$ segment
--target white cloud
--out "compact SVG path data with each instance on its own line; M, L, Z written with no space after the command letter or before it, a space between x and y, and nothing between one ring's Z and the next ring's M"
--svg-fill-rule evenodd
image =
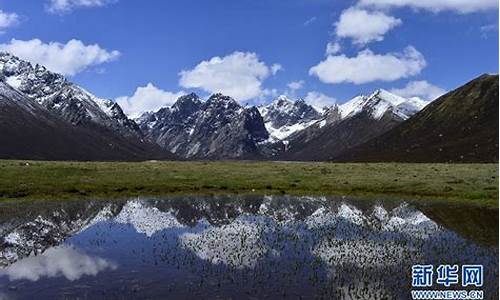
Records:
M325 53L326 56L331 55L339 53L341 51L341 47L339 43L337 42L329 42L327 45Z
M283 69L282 65L278 64L273 64L271 67L271 74L276 76L277 72L284 70Z
M493 24L484 25L479 28L481 35L482 38L487 38L491 35L494 36L498 36L498 25L497 23L493 23Z
M198 88L210 93L215 93L219 92L232 97L239 101L244 101L259 97L263 94L262 84L264 80L281 69L280 65L276 64L269 67L263 62L259 60L257 54L246 52L235 52L224 57L214 57L207 61L202 61L193 70L184 70L179 73L180 77L179 83L182 87L189 88Z
M309 74L316 76L323 82L332 84L337 83L348 82L356 84L361 84L376 81L391 81L416 75L426 66L426 62L422 54L413 47L409 46L401 53L374 54L370 49L360 51L356 57L348 57L343 54L336 56L330 55L323 61L309 70Z
M0 11L0 33L3 33L6 29L16 25L20 23L20 17L15 13L8 13L1 10Z
M59 13L57 14L65 13L69 13L75 9L82 8L101 7L115 2L118 0L50 0L46 7L47 11L51 13Z
M10 280L17 280L24 279L32 281L37 281L41 278L46 277L56 277L63 276L68 280L73 281L78 279L85 275L90 276L94 276L107 269L116 269L117 266L113 263L98 257L92 257L77 250L71 247L58 247L49 249L40 255L27 257L15 263L0 271L0 275L7 275Z
M382 41L385 33L402 23L401 20L377 11L372 12L354 7L352 7L344 11L343 11L338 22L335 24L336 28L336 35L341 38L352 38L354 43L363 45L373 41Z
M256 99L252 99L255 100L260 100L258 101L254 101L255 103L259 103L263 101L267 100L267 98L272 97L270 98L276 97L279 93L277 89L273 88L274 89L263 89L262 94Z
M319 92L313 91L309 92L308 93L304 99L307 103L313 106L316 110L320 111L325 107L331 106L332 105L336 103L336 99L334 98Z
M294 90L292 91L298 90L303 88L305 82L302 80L298 81L295 81L291 82L287 85L289 89Z
M492 24L491 24L480 26L480 30L482 33L486 33L492 31L498 31L498 24L494 23Z
M359 4L362 6L368 6L381 8L400 7L410 7L414 9L419 9L428 10L433 12L448 11L454 11L460 13L468 13L491 10L492 11L496 11L498 7L498 0L360 0Z
M79 40L71 40L65 44L57 42L44 43L38 39L33 39L27 41L12 39L8 44L0 44L0 50L9 52L23 59L46 66L49 70L71 76L83 71L89 67L112 61L118 58L120 54L118 51L107 51L96 44L90 45L86 45Z
M308 26L313 23L317 20L317 17L311 17L310 19L306 20L303 24L304 26Z
M150 82L146 86L137 88L135 92L132 96L117 97L116 101L122 108L127 115L132 118L137 118L145 112L152 111L156 111L163 107L172 105L181 96L187 94L184 92L180 92L174 93L162 90L156 87Z
M434 100L444 94L447 91L426 81L410 81L405 87L398 89L391 89L390 92L400 96L408 98L415 97L419 97L425 100Z

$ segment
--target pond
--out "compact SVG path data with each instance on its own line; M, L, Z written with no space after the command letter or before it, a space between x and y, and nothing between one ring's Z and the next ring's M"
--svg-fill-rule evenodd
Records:
M229 299L410 299L413 264L445 265L480 264L484 266L484 299L498 299L498 210L459 205L429 203L419 204L403 201L373 201L341 197L245 196L194 196L160 199L134 199L119 201L44 201L0 204L0 299L112 299L116 298Z

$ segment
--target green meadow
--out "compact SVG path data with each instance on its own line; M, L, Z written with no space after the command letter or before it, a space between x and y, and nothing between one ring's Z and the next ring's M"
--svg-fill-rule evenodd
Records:
M145 162L57 162L0 160L0 200L28 200L37 199L64 200L69 199L120 198L142 196L164 196L182 194L280 194L303 195L341 195L374 198L398 198L407 200L468 202L491 207L498 207L498 164L417 164L395 163L334 163L294 162L252 162L248 161L210 162L206 161L186 162L155 161Z

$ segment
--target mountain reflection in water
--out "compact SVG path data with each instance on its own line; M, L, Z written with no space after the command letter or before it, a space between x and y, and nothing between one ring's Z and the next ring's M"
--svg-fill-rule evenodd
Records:
M317 298L356 299L408 299L411 286L411 265L416 264L483 264L485 269L484 288L486 299L498 299L498 249L494 244L497 234L498 210L481 209L477 215L473 208L429 205L418 208L404 202L378 202L341 198L276 196L220 196L206 197L196 196L158 200L39 202L20 204L0 203L0 299L109 298L157 298L161 296L174 299L199 298L273 299L278 298L304 299ZM467 228L461 230L460 222L456 222L454 210L468 212Z

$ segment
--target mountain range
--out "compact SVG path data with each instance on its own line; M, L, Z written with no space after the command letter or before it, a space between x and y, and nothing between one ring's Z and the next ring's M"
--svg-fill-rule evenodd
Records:
M369 95L360 95L341 105L333 105L319 111L301 99L294 101L286 96L280 96L267 105L243 106L229 96L214 94L205 100L193 93L181 97L171 106L162 108L155 112L147 112L135 120L130 119L115 101L97 97L59 74L51 72L41 65L34 65L5 52L0 54L0 158L56 160L94 160L207 159L285 160L394 161L498 161L498 75L484 75L430 103L417 98L404 98L380 89Z
M281 158L288 160L332 160L338 155L348 150L388 131L409 118L428 104L428 103L419 99L406 99L392 94L384 90L378 90L368 96L360 95L342 105L330 108L324 115L322 119L303 130L296 132L288 138L286 150L281 154Z

